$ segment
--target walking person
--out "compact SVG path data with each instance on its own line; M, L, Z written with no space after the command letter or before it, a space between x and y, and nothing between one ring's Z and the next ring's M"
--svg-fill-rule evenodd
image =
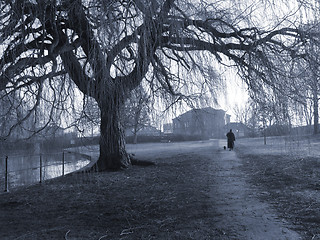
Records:
M227 145L229 149L229 151L233 150L234 146L235 136L233 132L232 133L232 129L230 129L230 131L226 134L227 138Z

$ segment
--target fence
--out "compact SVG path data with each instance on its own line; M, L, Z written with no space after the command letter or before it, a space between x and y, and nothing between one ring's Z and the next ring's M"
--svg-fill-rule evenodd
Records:
M75 171L85 166L91 162L91 156L85 154L74 152L69 151L65 151L58 153L50 153L34 155L15 155L2 157L0 160L0 190L2 185L6 193L9 189L13 187L31 184L53 178L64 175L71 172Z

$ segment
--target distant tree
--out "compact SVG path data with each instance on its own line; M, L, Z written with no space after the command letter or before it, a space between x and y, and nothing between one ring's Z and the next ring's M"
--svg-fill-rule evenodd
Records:
M215 84L216 79L207 78L215 62L235 65L250 88L256 91L262 81L273 85L268 76L277 74L279 70L274 63L274 57L295 56L300 54L296 50L308 36L304 31L296 28L297 24L290 19L266 24L269 26L258 26L254 13L246 10L245 1L231 1L230 8L219 1L163 0L144 1L140 0L106 1L102 0L1 0L0 5L0 44L2 51L0 58L0 90L7 93L18 92L26 97L30 105L22 118L25 119L40 106L42 102L50 102L52 107L48 114L50 120L55 113L59 116L64 109L71 114L68 106L75 105L80 96L91 97L96 101L100 111L100 154L97 164L99 170L119 169L131 163L126 151L120 119L121 109L133 89L137 88L150 73L156 77L150 82L151 90L171 93L173 101L182 100L186 95L200 96ZM67 119L62 114L60 119Z
M131 96L127 100L124 106L123 111L123 115L122 113L123 119L122 121L126 130L131 130L134 138L133 143L136 144L138 139L138 132L145 127L150 126L150 105L151 101L150 96L144 89L141 85L132 91Z
M287 71L288 75L283 77L283 87L278 91L282 97L286 96L290 99L286 102L292 101L303 108L296 113L301 115L305 118L305 122L309 125L314 125L313 133L318 134L319 116L319 107L320 71L320 59L319 55L320 51L320 40L317 28L318 23L314 23L303 26L307 31L312 32L313 37L304 41L303 47L305 54L300 58L295 59L289 63L286 64L290 67Z
M288 97L282 95L277 91L273 90L269 88L267 89L265 85L264 91L254 95L252 101L255 103L256 114L260 115L261 114L266 124L266 125L270 126L273 124L281 124L279 125L287 124L287 125L291 122L290 117L288 113L288 109L286 108L288 99Z
M74 127L75 126L76 127L78 132L79 132L85 136L89 136L93 137L96 132L97 131L95 130L99 128L100 120L100 110L98 105L96 101L92 98L84 98L82 102L82 107L77 107L78 112L73 115L78 117L75 121Z
M300 69L303 73L299 74L305 76L299 79L304 82L305 87L299 89L300 96L302 94L305 100L304 102L306 106L311 101L313 108L313 127L314 125L313 133L316 134L319 132L319 103L320 95L319 97L320 83L320 47L319 42L316 42L312 39L306 43L307 53L305 58L306 64L302 65L306 68Z
M242 124L248 125L249 120L253 112L252 109L252 100L250 99L246 101L244 105L236 104L233 109L233 113L237 122L244 123Z
M1 93L0 97L2 101L1 100L0 111L0 132L1 140L6 140L5 136L9 136L13 139L17 137L18 136L23 136L22 130L23 126L19 123L23 121L22 116L24 116L24 109L25 105L20 105L21 100L17 94L15 93L7 94ZM12 122L13 123L14 123L17 122L16 126L13 126Z
M309 100L307 97L306 100L302 105L301 103L302 107L302 110L301 115L302 115L304 119L306 124L309 126L313 125L312 124L313 114L313 110L312 110L313 108L312 101L309 101Z

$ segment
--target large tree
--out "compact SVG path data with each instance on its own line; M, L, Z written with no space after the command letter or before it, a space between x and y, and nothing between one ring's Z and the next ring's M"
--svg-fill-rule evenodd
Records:
M82 94L96 100L100 110L100 155L97 164L99 170L118 169L129 164L130 160L126 152L120 121L120 110L126 99L148 74L152 74L156 77L150 82L152 89L168 91L175 99L182 99L187 90L208 89L201 84L195 89L192 81L202 82L214 85L214 81L209 81L210 64L215 61L225 63L233 62L245 77L250 88L257 89L260 80L269 82L268 74L275 74L273 60L276 54L296 56L294 51L306 35L292 25L283 25L291 21L279 20L280 24L269 24L270 28L258 27L255 23L254 14L242 9L241 1L230 1L230 8L228 2L212 1L168 0L14 0L1 0L0 26L0 44L2 51L0 62L0 90L6 93L17 92L28 97L33 104L29 109L27 116L39 106L42 100L49 96L53 98L52 103L76 100L65 97L59 93L59 89L66 91L74 83ZM50 89L50 94L43 94L45 89ZM193 72L196 77L191 78Z

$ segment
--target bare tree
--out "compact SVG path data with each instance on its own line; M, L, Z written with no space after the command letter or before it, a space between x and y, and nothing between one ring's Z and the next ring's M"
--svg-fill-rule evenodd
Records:
M6 94L2 93L0 97L1 98L0 113L0 117L1 131L0 136L3 141L7 140L7 136L13 140L20 136L26 136L24 129L28 129L26 125L30 124L30 121L22 121L22 118L27 110L27 103L21 99L18 93L12 92L14 93ZM11 124L16 122L19 123L14 126Z
M316 43L313 39L312 39L308 41L307 48L307 54L305 58L307 62L307 68L303 71L307 71L308 75L308 77L302 79L305 80L305 84L307 87L305 94L305 98L307 101L308 97L312 102L313 108L313 122L314 128L313 133L316 134L319 132L319 102L320 96L319 98L320 80L320 56L319 58L320 48L318 40ZM310 98L308 93L310 93Z
M120 120L120 110L131 91L137 87L149 73L155 76L150 82L152 90L169 92L174 100L182 99L187 95L193 95L192 91L198 91L197 95L215 85L214 79L207 78L210 69L202 66L204 62L210 63L214 61L236 65L250 88L256 90L261 81L273 84L267 76L273 75L279 70L273 61L275 56L279 58L283 55L297 56L295 50L307 35L293 25L272 25L270 29L257 27L253 22L251 13L242 14L240 10L228 8L226 4L220 4L215 1L163 0L146 1L142 0L130 0L117 1L93 0L89 1L73 0L2 0L0 4L0 45L3 50L0 61L0 90L8 93L20 91L30 98L32 105L22 119L28 118L49 95L52 109L63 109L77 99L69 97L75 85L82 95L94 98L100 108L100 156L97 163L99 170L118 169L129 164L130 160L126 152ZM200 73L196 80L184 77L190 72ZM44 89L49 89L51 94L44 96ZM197 86L193 88L192 82L198 82ZM58 91L63 89L64 95Z
M250 98L244 105L236 104L233 109L233 113L237 122L244 123L242 124L248 125L249 120L253 112L252 109L252 101Z
M131 130L134 137L133 143L136 144L138 139L138 132L145 127L150 126L150 107L151 101L150 96L141 85L132 91L131 96L126 102L124 107L122 117L123 115L122 121L126 130Z
M302 114L303 114L305 118L305 122L309 125L311 125L313 119L313 127L314 125L313 133L316 134L318 133L319 117L319 94L318 94L320 87L320 60L319 56L320 42L318 37L319 35L317 29L319 24L317 23L308 24L303 27L308 31L312 32L313 37L309 39L306 39L303 46L305 53L302 58L295 59L289 64L290 68L287 72L288 72L288 76L284 78L283 84L285 87L285 91L280 92L287 96L293 101L301 105L303 108Z

